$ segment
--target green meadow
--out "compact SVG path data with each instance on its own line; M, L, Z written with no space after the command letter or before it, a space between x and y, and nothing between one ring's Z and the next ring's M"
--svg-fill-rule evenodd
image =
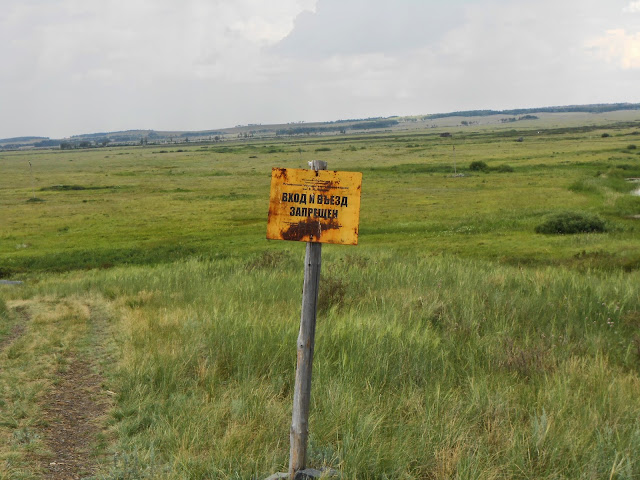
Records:
M293 385L303 274L304 243L265 240L271 167L305 168L311 159L327 160L330 169L363 172L359 246L324 245L313 379L308 466L336 468L345 479L481 479L640 478L640 197L631 194L640 185L627 180L640 177L640 117L613 121L590 115L567 121L550 115L534 122L404 130L379 133L59 151L51 150L0 152L0 278L25 281L22 285L0 285L0 480L40 478L51 452L42 431L47 424L44 399L72 358L87 358L101 375L110 404L90 453L99 467L95 479L260 479L287 469ZM558 233L537 233L554 220ZM579 233L563 231L571 224Z

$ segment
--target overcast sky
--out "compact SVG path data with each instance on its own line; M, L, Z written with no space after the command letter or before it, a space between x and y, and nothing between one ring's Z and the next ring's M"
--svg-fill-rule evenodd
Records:
M499 109L593 103L640 102L640 0L105 0L0 0L0 138L30 135L58 138L76 134L130 129L195 130L222 128L239 124L329 120L484 109Z

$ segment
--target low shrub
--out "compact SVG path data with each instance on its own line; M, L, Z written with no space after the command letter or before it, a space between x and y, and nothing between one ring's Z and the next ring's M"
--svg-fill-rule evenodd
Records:
M599 216L580 212L561 212L548 217L539 225L535 227L536 233L547 234L565 234L588 233L601 233L607 230L605 222Z
M627 149L632 150L638 149L637 148L637 146L635 144L631 144L627 146Z
M488 165L483 161L472 161L469 167L469 170L474 171L485 171L488 169Z

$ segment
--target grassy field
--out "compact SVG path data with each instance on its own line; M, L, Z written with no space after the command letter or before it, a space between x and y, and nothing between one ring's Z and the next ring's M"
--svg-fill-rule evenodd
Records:
M0 479L39 478L52 451L44 436L47 393L73 358L90 359L112 401L90 453L99 467L93 478L258 479L286 469L304 251L303 243L265 241L270 173L273 166L306 168L308 159L327 160L331 169L363 172L360 244L356 247L325 245L311 411L310 467L332 466L349 479L542 478L640 478L640 241L640 198L629 193L638 186L624 180L640 176L640 118L614 122L591 114L581 122L551 117L528 123L447 128L454 136L442 138L438 129L350 136L69 151L8 152L0 154L0 277L25 280L24 286L0 285ZM554 214L568 211L604 220L605 233L537 234L535 228Z

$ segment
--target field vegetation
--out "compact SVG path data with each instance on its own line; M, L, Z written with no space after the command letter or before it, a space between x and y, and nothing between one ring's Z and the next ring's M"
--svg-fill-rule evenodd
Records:
M94 395L109 408L96 421L97 431L88 451L96 466L83 474L94 479L259 479L287 468L296 342L300 313L304 244L265 240L271 167L306 168L310 159L328 160L330 169L364 172L359 246L324 246L311 408L309 466L335 468L346 479L640 478L640 197L631 195L638 185L626 180L640 177L637 117L620 122L558 124L548 115L518 123L447 128L448 138L438 129L371 134L242 141L159 148L155 146L0 153L0 278L25 281L23 285L0 285L0 480L41 478L56 456L48 437L47 396L77 359L85 359L102 379L102 392Z

